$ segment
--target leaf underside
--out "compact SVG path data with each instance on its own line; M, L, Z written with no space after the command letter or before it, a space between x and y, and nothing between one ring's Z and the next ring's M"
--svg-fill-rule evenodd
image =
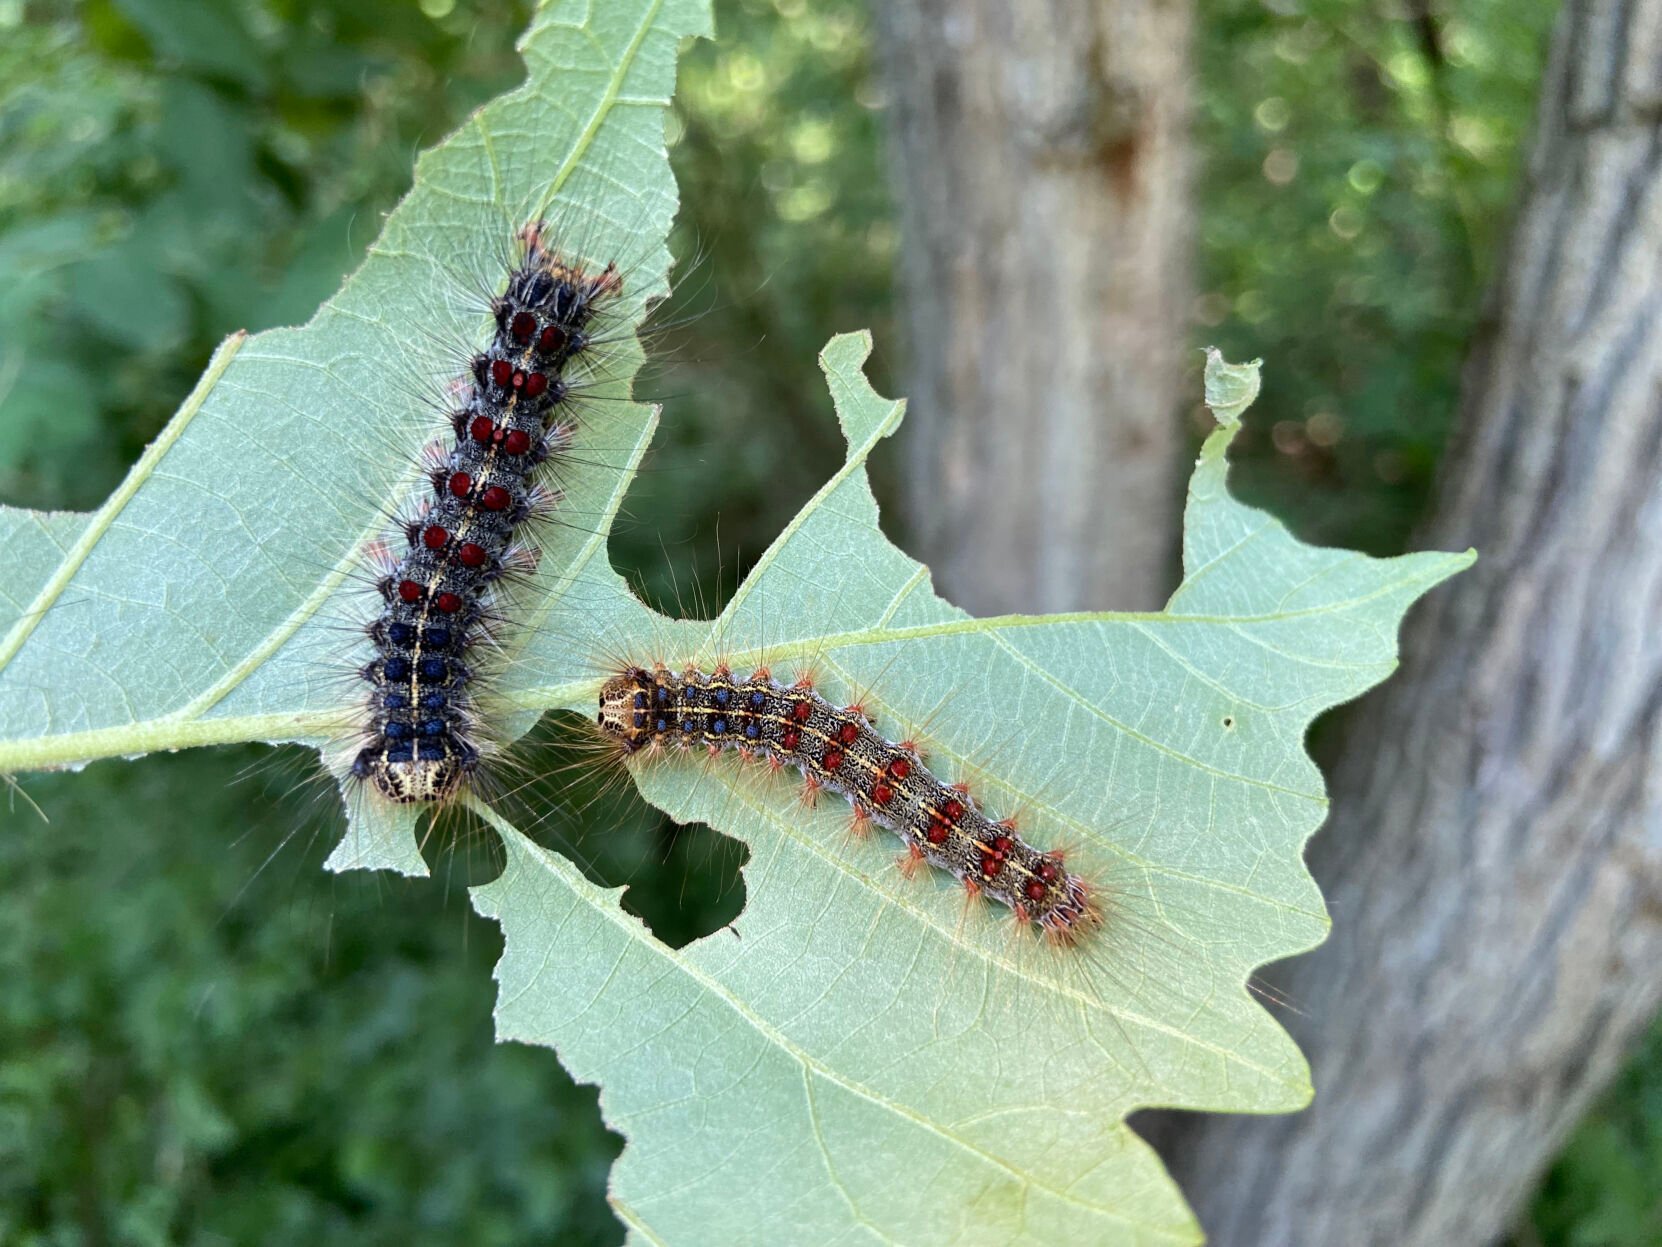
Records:
M1068 844L1103 889L1110 921L1090 948L1065 954L1017 938L997 913L967 909L950 881L901 878L891 841L852 839L839 803L802 807L785 778L734 761L675 759L637 773L641 792L680 821L703 821L748 843L747 908L731 929L671 951L569 863L482 806L507 848L505 871L473 897L504 934L498 1035L554 1047L575 1076L600 1084L605 1118L629 1140L612 1177L612 1204L639 1243L1181 1243L1200 1237L1180 1195L1123 1117L1147 1104L1259 1113L1297 1109L1310 1095L1302 1056L1243 988L1252 968L1313 946L1328 924L1301 850L1325 815L1324 787L1301 742L1311 719L1387 676L1403 611L1471 557L1428 553L1387 560L1309 547L1226 491L1225 452L1258 373L1208 360L1208 389L1226 422L1207 440L1189 487L1182 584L1162 613L972 619L934 595L927 571L881 535L864 462L903 414L865 381L866 336L837 337L821 357L849 455L712 622L671 621L644 608L607 564L604 537L655 425L655 411L627 400L639 348L619 348L561 479L568 509L593 525L549 528L533 585L517 597L495 715L515 737L548 708L591 709L604 655L814 671L830 699L862 700L884 731L924 734L931 765L1048 844ZM419 343L480 340L480 309L457 295L458 275L491 272L516 224L542 215L571 228L589 259L626 261L628 325L667 287L666 237L676 201L662 134L680 39L708 31L704 0L545 4L523 42L528 80L418 162L415 185L361 268L307 326L229 340L170 426L104 508L89 516L0 510L0 773L201 744L261 739L337 746L350 736L363 643L348 627L373 612L364 552L418 488L418 451L441 425L397 380L444 375ZM358 799L331 864L425 873L410 813Z

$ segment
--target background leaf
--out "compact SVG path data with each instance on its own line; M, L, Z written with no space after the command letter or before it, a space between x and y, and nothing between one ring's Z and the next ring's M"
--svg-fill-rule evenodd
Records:
M615 1207L644 1238L672 1241L1191 1241L1196 1235L1179 1197L1122 1117L1146 1103L1264 1112L1297 1107L1309 1094L1302 1060L1241 987L1252 967L1313 944L1326 923L1299 854L1325 803L1301 739L1311 717L1387 674L1401 611L1463 559L1429 554L1388 561L1300 546L1272 519L1233 502L1224 487L1225 431L1207 442L1190 494L1183 587L1162 614L971 620L932 595L925 571L881 537L864 459L901 417L860 374L869 343L838 338L823 357L850 457L774 545L715 623L674 625L641 607L604 560L604 533L652 427L651 412L623 402L595 404L567 482L569 511L595 525L552 532L500 698L517 728L548 707L591 708L600 653L817 665L830 695L862 696L886 726L926 729L934 766L972 782L993 809L1025 812L1036 839L1078 842L1110 899L1111 925L1090 957L1047 957L963 904L945 883L905 885L878 847L850 842L837 809L801 810L784 781L726 766L664 766L643 777L646 795L682 820L702 819L747 841L749 907L733 928L671 952L572 867L489 812L509 847L506 872L475 897L507 934L498 1023L503 1035L555 1045L577 1076L601 1082L609 1119L631 1139L613 1179ZM245 739L321 741L339 730L352 695L339 623L365 607L349 576L416 480L412 455L433 429L389 380L409 374L422 335L471 340L480 326L454 299L454 277L500 249L510 227L555 201L579 206L589 254L630 259L630 318L662 287L672 192L661 137L677 38L704 27L701 5L664 1L544 12L525 41L529 81L419 163L416 184L364 266L308 326L228 342L183 410L111 502L90 518L7 513L29 588L12 591L0 651L0 769L73 764L95 756ZM365 806L332 862L424 872L407 817ZM625 396L631 355L605 398Z

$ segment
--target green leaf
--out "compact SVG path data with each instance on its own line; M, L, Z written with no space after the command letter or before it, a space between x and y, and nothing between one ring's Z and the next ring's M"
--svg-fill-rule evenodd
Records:
M1234 501L1224 487L1229 425L1209 438L1189 489L1183 584L1164 613L972 619L932 594L926 570L882 538L864 460L900 422L903 406L873 394L861 371L870 341L854 334L834 340L821 359L849 447L848 462L774 543L716 622L672 624L621 598L590 616L602 635L634 640L643 659L812 664L830 698L858 698L898 734L927 721L931 765L972 782L991 810L1024 810L1036 838L1075 843L1105 884L1110 920L1099 946L1074 956L1021 943L995 915L969 914L949 881L909 882L892 866L893 845L851 841L845 808L803 809L782 779L725 764L665 763L639 773L640 790L679 821L704 821L749 843L748 907L732 927L678 952L663 947L569 864L493 818L510 850L505 874L476 892L476 905L504 926L499 1025L502 1036L555 1046L576 1076L601 1083L607 1118L633 1139L613 1174L614 1205L646 1242L831 1241L854 1234L899 1243L1190 1242L1198 1234L1152 1153L1122 1124L1125 1114L1147 1104L1262 1113L1300 1108L1311 1094L1303 1058L1243 988L1251 969L1318 943L1328 924L1300 854L1327 808L1320 777L1301 747L1310 719L1382 679L1394 667L1397 623L1418 594L1470 562L1470 555L1423 554L1388 561L1300 545L1274 519ZM554 652L538 653L530 702L591 709L595 680Z
M638 603L605 560L605 531L655 423L653 411L622 401L593 405L566 487L572 513L602 518L594 533L551 527L534 587L519 603L499 710L516 733L550 707L592 712L601 655L814 668L828 697L862 700L885 729L924 736L933 768L971 784L990 810L1021 814L1035 841L1078 845L1077 862L1101 881L1109 924L1089 947L1066 954L1016 938L998 914L969 910L949 880L901 878L891 843L853 839L835 802L805 809L785 778L726 759L671 759L638 774L642 793L680 820L703 821L748 843L747 907L731 930L670 950L572 866L480 804L507 847L505 872L473 897L506 934L497 1016L501 1036L553 1046L576 1076L600 1083L606 1117L629 1141L612 1179L613 1203L637 1242L1178 1243L1199 1238L1181 1197L1123 1118L1145 1104L1270 1113L1298 1108L1310 1095L1303 1058L1243 987L1253 968L1316 944L1328 924L1300 855L1327 802L1301 740L1313 716L1379 681L1393 668L1401 613L1471 556L1424 554L1389 560L1309 547L1227 493L1225 451L1258 381L1256 367L1207 366L1223 425L1206 442L1189 491L1182 586L1162 613L972 619L935 596L926 570L882 537L866 457L901 422L902 404L875 395L862 372L869 339L838 337L821 357L849 454L713 622L667 621ZM433 429L395 387L414 337L475 338L481 327L451 308L444 275L500 251L507 227L557 202L582 206L594 257L630 256L630 318L665 285L665 237L674 200L661 133L678 40L708 23L697 0L617 0L543 10L524 43L529 80L419 162L415 184L362 268L308 326L228 341L180 413L109 502L91 517L0 513L17 568L0 600L0 772L231 740L332 740L351 719L354 654L339 625L366 605L350 576L418 479L413 456ZM408 811L357 804L332 864L425 872ZM636 356L627 354L612 396L623 399Z

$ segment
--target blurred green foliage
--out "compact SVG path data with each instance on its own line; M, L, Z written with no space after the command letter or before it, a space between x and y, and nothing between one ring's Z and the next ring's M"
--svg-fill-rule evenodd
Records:
M339 821L326 794L295 791L305 763L233 783L257 753L225 750L26 781L50 826L10 797L0 862L0 1242L611 1243L621 1236L602 1199L616 1140L549 1053L489 1043L496 928L472 917L459 888L494 869L484 841L436 854L437 883L325 877L318 867ZM519 76L511 45L530 0L0 0L0 499L43 508L96 506L187 391L224 333L303 320L355 264L409 179L413 154ZM1456 405L1460 364L1500 254L1553 0L1471 0L1439 10L1335 0L1199 0L1196 91L1201 223L1197 341L1269 360L1265 392L1239 445L1237 483L1315 540L1394 551L1422 512ZM891 276L898 243L882 150L882 101L861 0L717 0L719 41L687 52L672 130L683 197L678 295L659 314L661 363L641 387L671 410L612 550L653 599L686 613L708 609L839 459L814 358L834 331L874 327L878 389L897 392ZM633 799L565 789L543 828L673 943L719 927L741 907L740 847L704 830L672 828ZM1662 1240L1662 1038L1568 1148L1516 1243L1628 1247Z
M1499 261L1556 0L1470 0L1433 10L1412 2L1366 6L1349 0L1202 0L1197 99L1202 284L1195 311L1200 334L1233 358L1266 358L1264 394L1240 444L1235 484L1246 496L1271 507L1307 539L1385 554L1400 551L1423 508L1455 412L1462 361L1478 319L1484 277Z
M1657 1028L1600 1105L1581 1126L1544 1182L1530 1221L1514 1238L1514 1247L1651 1247L1662 1242L1662 1028Z
M494 1244L617 1240L600 1192L618 1143L601 1127L593 1090L573 1085L547 1051L492 1043L492 965L501 948L493 926L468 920L453 889L366 877L326 878L320 870L333 826L291 791L298 766L232 781L259 753L245 750L100 764L86 774L31 781L29 791L53 819L45 826L12 801L0 853L0 1242L61 1247L84 1244L398 1243ZM440 865L441 881L467 869L466 858Z
M891 278L897 239L888 181L881 163L881 89L875 81L863 0L717 0L717 42L697 45L683 57L670 139L684 206L675 233L677 297L655 317L665 330L664 364L643 389L671 404L646 474L630 493L630 515L649 520L649 532L637 532L625 516L613 545L614 561L641 573L648 599L683 614L709 613L782 527L841 464L846 449L834 423L817 353L834 334L870 326L877 344L869 373L880 392L894 392ZM669 563L702 569L694 582L667 580ZM696 470L719 457L721 472Z
M414 153L520 75L511 44L530 7L521 1L477 4L436 19L425 13L445 6L319 0L98 0L24 5L0 2L0 422L0 493L14 503L82 508L96 505L190 387L216 342L228 332L304 320L353 265L409 179Z

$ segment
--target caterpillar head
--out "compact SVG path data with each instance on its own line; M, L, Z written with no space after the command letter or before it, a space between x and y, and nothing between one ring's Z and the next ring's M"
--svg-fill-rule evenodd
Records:
M360 753L352 769L357 778L370 780L383 797L396 804L426 803L445 800L458 790L477 763L477 753L461 742L447 736L441 739L421 742L378 740Z
M654 735L652 701L659 682L653 673L641 668L631 668L603 684L599 694L597 724L607 736L616 740L625 754L632 754L651 740Z

